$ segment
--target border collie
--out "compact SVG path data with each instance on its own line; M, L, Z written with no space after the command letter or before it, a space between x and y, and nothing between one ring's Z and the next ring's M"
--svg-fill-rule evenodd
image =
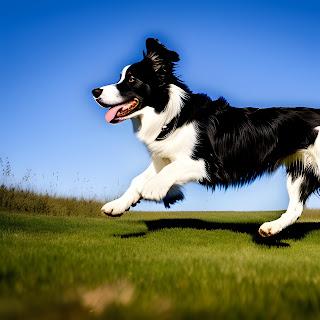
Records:
M141 61L125 67L122 71L120 79L117 83L92 90L93 95L98 104L105 108L110 108L105 117L108 122L115 124L131 118L137 133L137 137L147 146L152 158L150 166L141 174L132 180L130 187L121 197L104 205L101 210L107 215L118 216L142 199L163 201L166 207L183 198L180 186L193 181L214 189L218 186L224 187L245 185L264 174L273 172L280 166L285 165L287 172L287 185L290 201L287 211L276 220L262 224L258 232L265 237L275 235L298 219L302 213L304 204L309 196L320 188L320 110L308 108L234 108L222 97L214 101L204 94L194 94L174 73L175 63L179 61L179 55L162 44L156 39L148 38L146 42L146 50Z

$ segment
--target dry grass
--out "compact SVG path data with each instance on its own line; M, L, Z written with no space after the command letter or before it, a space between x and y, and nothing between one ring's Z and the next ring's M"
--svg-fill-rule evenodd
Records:
M0 209L4 211L13 211L19 212L43 214L57 216L89 216L93 217L98 215L103 204L104 203L98 201L72 198L52 197L47 194L43 195L39 195L34 192L26 190L17 189L14 187L6 187L3 183L0 187Z

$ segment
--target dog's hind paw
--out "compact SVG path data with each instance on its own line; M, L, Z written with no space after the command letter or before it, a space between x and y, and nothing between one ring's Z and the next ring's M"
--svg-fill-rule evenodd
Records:
M180 186L174 185L169 189L169 190L165 197L163 199L164 206L167 208L170 208L170 205L174 204L175 202L183 200L184 198L183 192L180 190Z
M272 222L267 222L261 225L259 229L259 234L264 237L267 237L272 236L280 232L283 228L281 224L277 221L270 221Z

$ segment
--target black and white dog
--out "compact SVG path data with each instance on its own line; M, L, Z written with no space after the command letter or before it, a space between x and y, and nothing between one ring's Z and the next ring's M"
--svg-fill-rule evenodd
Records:
M98 88L92 91L96 101L103 107L110 108L106 115L106 120L111 123L118 123L131 118L138 132L137 136L147 146L152 158L150 166L141 174L134 179L126 192L120 198L103 205L102 210L105 214L115 216L120 215L138 202L141 198L156 201L164 201L165 207L184 198L179 186L194 181L212 188L245 185L265 173L271 173L284 164L287 169L287 185L290 201L287 211L277 220L265 223L260 227L259 232L262 236L270 236L276 234L297 220L301 214L307 198L320 187L320 110L307 108L236 108L229 105L223 97L213 101L206 95L192 93L188 88L174 73L175 63L180 60L177 53L168 49L157 40L150 38L145 41L147 51L142 61L125 67L118 83Z

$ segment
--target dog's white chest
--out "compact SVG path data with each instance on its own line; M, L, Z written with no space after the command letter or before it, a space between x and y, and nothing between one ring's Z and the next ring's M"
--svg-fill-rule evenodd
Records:
M146 145L147 146L152 156L163 158L167 158L173 161L180 157L191 157L196 143L197 135L194 125L191 123L184 126L173 131L168 137L163 140L159 141L154 141Z

